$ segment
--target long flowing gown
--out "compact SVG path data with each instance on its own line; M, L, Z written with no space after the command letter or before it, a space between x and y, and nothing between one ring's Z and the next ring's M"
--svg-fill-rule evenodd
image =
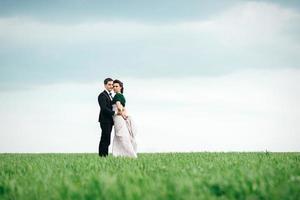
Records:
M113 116L115 133L113 141L112 152L113 156L120 156L137 158L137 149L136 136L137 130L135 124L130 116L125 120L122 116L118 115L114 115L116 116ZM114 110L117 110L116 104L114 104L113 107Z

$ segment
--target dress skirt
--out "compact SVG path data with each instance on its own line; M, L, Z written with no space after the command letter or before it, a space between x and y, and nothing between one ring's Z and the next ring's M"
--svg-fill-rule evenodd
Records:
M113 141L112 152L113 156L120 156L137 158L137 150L136 135L136 131L137 133L136 127L130 115L125 121L122 116L118 115L114 115L113 117L114 123L114 128L115 132ZM113 109L116 110L116 105L113 105Z

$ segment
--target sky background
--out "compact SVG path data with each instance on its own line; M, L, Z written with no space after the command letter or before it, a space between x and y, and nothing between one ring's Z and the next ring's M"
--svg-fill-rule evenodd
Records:
M97 100L98 94L103 91L103 80L107 77L123 80L128 109L138 126L138 152L212 151L300 151L300 58L300 1L282 1L240 1L236 0L218 1L154 1L88 1L84 0L66 1L26 1L0 0L0 152L97 152L101 132L98 121L99 108Z

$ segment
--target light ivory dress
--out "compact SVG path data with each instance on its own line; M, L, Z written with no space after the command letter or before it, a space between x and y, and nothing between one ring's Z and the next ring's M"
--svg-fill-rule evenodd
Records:
M112 151L112 155L115 156L121 156L128 157L137 158L137 150L136 135L137 131L134 123L131 117L129 116L125 121L122 116L118 115L114 115L113 117L114 123L114 127L115 133L113 141ZM115 104L113 106L113 111L117 110L117 108Z

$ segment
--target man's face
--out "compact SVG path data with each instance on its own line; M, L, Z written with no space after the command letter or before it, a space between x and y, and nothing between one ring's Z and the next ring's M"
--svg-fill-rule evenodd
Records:
M105 88L109 91L111 91L113 88L113 81L108 81L106 85L105 83Z

